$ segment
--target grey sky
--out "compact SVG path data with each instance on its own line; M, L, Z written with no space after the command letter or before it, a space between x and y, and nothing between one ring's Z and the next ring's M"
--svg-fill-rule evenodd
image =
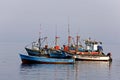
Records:
M119 43L120 39L119 34L120 34L119 29L120 31L120 1L118 0L1 0L0 3L0 37L1 35L0 41L3 42L8 42L6 41L15 42L20 42L29 41L33 40L38 37L38 33L40 28L40 24L42 24L42 32L44 36L48 35L53 41L53 39L55 35L55 27L57 23L57 28L58 34L61 38L61 40L65 40L66 35L67 37L67 33L68 15L70 19L70 23L71 35L75 36L77 33L82 36L80 37L83 38L88 38L89 36L98 40L101 40L105 42L109 41L110 42L115 43Z

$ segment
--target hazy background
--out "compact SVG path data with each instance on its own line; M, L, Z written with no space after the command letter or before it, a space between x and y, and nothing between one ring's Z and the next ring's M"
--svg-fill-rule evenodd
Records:
M120 0L0 0L0 80L13 80L48 80L67 80L69 79L73 80L74 79L91 80L95 79L99 80L103 79L104 80L119 80L120 78L120 35ZM112 57L113 59L112 64L101 62L79 62L78 64L72 65L49 65L45 64L41 65L33 65L29 66L21 65L21 60L19 56L19 53L21 53L25 51L24 47L28 44L37 39L39 35L39 32L42 32L42 36L48 36L48 42L54 45L53 41L54 41L55 36L56 32L56 25L57 27L57 34L60 38L60 43L67 43L68 29L68 18L69 16L69 21L71 34L74 38L77 34L81 36L81 42L82 40L90 37L94 40L98 40L103 42L103 46L105 53L111 52L112 53ZM41 25L41 31L40 28L40 23Z
M67 42L67 38L68 18L69 16L69 21L71 33L71 35L75 37L78 33L81 37L81 40L90 37L93 39L102 41L105 45L119 45L120 43L120 36L119 38L120 31L119 33L120 27L120 0L0 0L0 42L3 43L7 42L8 43L24 43L24 45L25 45L37 39L39 35L39 31L43 32L42 33L43 36L48 36L50 42L51 40L51 43L54 39L56 31L56 24L57 26L57 35L60 36L60 41L63 43ZM41 25L41 31L40 29L40 23Z

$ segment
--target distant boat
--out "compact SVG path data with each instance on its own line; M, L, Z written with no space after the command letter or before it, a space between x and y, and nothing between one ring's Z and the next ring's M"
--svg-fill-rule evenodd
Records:
M75 62L75 60L71 58L63 59L65 58L61 59L57 58L52 58L44 56L33 56L20 54L20 57L22 61L22 63L25 63L29 64L34 63L47 64L74 64Z

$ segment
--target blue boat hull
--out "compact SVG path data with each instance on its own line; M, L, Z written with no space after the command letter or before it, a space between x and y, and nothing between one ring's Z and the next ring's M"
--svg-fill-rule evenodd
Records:
M22 63L35 63L48 64L71 64L75 63L75 59L70 58L72 59L65 59L51 58L46 57L42 56L44 57L40 56L42 57L36 56L32 56L20 54L20 57L22 61Z
M72 55L70 55L63 51L59 50L60 51L54 50L52 50L48 53L47 54L52 58L72 58ZM34 50L27 48L25 48L28 54L28 55L35 56L40 56L41 54L39 50Z
M70 55L65 52L61 50L57 51L55 53L51 51L51 53L49 55L50 57L55 58L72 58L72 55Z

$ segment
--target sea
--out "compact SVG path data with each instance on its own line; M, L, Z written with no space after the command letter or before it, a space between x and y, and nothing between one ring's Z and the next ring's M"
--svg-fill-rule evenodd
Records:
M120 47L117 43L117 45L106 45L104 49L106 49L106 52L110 50L110 51L112 54L113 61L112 62L108 62L98 61L97 62L91 61L78 61L74 64L22 64L21 60L19 56L20 53L24 53L25 51L24 46L27 44L23 43L16 43L13 42L9 43L0 43L0 80L120 80L120 58L119 47Z

